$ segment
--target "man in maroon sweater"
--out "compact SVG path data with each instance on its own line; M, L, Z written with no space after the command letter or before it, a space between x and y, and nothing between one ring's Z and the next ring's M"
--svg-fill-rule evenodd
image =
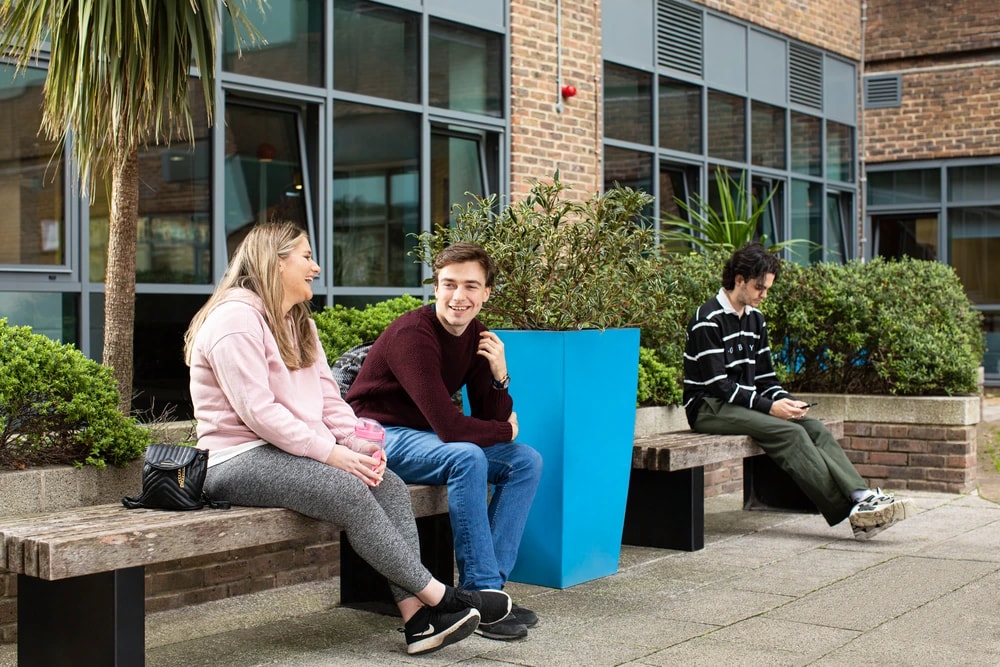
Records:
M402 315L376 339L346 397L358 416L379 420L386 428L385 452L389 467L407 483L448 485L449 510L461 588L473 590L502 589L514 565L526 520L541 476L542 462L539 452L516 441L519 427L508 387L510 383L502 341L476 318L492 289L497 268L486 252L474 244L458 243L443 250L434 260L434 303ZM507 618L492 624L480 624L477 632L485 637L504 640L523 638L538 619L536 613L515 604ZM470 417L458 410L450 397L465 386ZM487 504L488 484L494 489Z

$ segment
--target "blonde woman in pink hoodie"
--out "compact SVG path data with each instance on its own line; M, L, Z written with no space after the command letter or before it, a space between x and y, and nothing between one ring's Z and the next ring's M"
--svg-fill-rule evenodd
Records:
M386 467L386 460L373 457L378 446L354 438L355 414L344 400L332 375L309 312L313 281L320 272L304 230L290 223L257 224L237 248L225 275L205 305L196 313L185 335L185 359L191 370L190 386L199 446L210 451L205 491L238 505L287 508L343 527L357 553L388 579L404 622L408 654L424 654L465 638L481 623L497 621L510 611L511 599L501 591L462 591L436 580L420 562L417 530L406 485Z

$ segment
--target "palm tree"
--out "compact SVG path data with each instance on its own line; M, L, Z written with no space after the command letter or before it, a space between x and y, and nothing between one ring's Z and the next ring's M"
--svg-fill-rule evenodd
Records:
M10 54L21 70L41 53L47 53L49 64L44 90L41 129L60 148L69 140L85 192L92 190L99 176L110 182L110 235L105 282L105 326L103 364L111 367L120 392L120 408L130 413L132 393L136 247L138 215L138 150L150 144L169 144L172 132L192 139L193 126L187 94L192 64L200 73L209 124L214 116L215 65L220 16L220 0L0 0L0 54ZM260 35L234 0L221 1L232 19L239 44L254 43ZM255 0L261 11L265 0Z

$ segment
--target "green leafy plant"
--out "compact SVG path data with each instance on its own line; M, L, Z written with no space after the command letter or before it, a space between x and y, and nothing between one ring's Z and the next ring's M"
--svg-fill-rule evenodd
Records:
M980 314L969 300L954 269L939 262L913 259L887 260L879 258L866 263L854 261L845 264L819 263L804 267L785 262L782 274L762 307L768 319L772 352L783 384L792 391L918 395L948 395L971 394L977 392L977 374L985 346Z
M402 314L421 306L423 302L418 298L407 295L365 306L362 310L341 305L328 306L312 315L317 325L318 334L328 360L332 364L336 358L354 346L374 341L389 324Z
M32 465L62 464L87 465L103 468L108 463L121 466L140 457L150 441L150 432L132 418L124 416L119 410L119 394L111 369L88 358L71 345L58 343L25 327L8 325L5 319L0 319L0 467L20 469Z
M728 170L719 168L716 172L716 186L719 203L717 209L706 199L697 194L692 194L690 202L675 197L676 204L687 214L687 218L670 214L664 222L663 242L676 246L689 247L700 251L725 250L733 251L754 240L758 240L774 252L799 244L813 244L803 238L768 244L767 234L757 235L759 224L777 190L773 189L760 202L745 185L746 172L741 172L739 180L734 179Z
M482 312L485 321L493 328L556 330L657 326L658 314L672 302L671 279L665 274L652 229L644 224L643 209L653 200L648 194L619 186L581 202L563 198L564 187L556 173L553 183L536 182L524 199L498 209L497 197L476 197L463 208L455 206L456 222L452 227L437 226L433 232L421 233L411 254L428 266L443 247L458 242L474 242L486 249L498 266L498 275L494 289Z

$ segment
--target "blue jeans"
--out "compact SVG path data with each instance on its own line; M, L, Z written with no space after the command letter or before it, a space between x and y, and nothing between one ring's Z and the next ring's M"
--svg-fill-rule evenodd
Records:
M473 590L500 589L506 582L515 562L528 514L541 477L542 456L530 446L514 442L498 444L483 448L470 442L443 443L434 432L391 426L386 428L385 450L389 468L407 483L438 485L447 485L450 519L454 540L460 588ZM494 485L492 496L487 504L488 484Z

